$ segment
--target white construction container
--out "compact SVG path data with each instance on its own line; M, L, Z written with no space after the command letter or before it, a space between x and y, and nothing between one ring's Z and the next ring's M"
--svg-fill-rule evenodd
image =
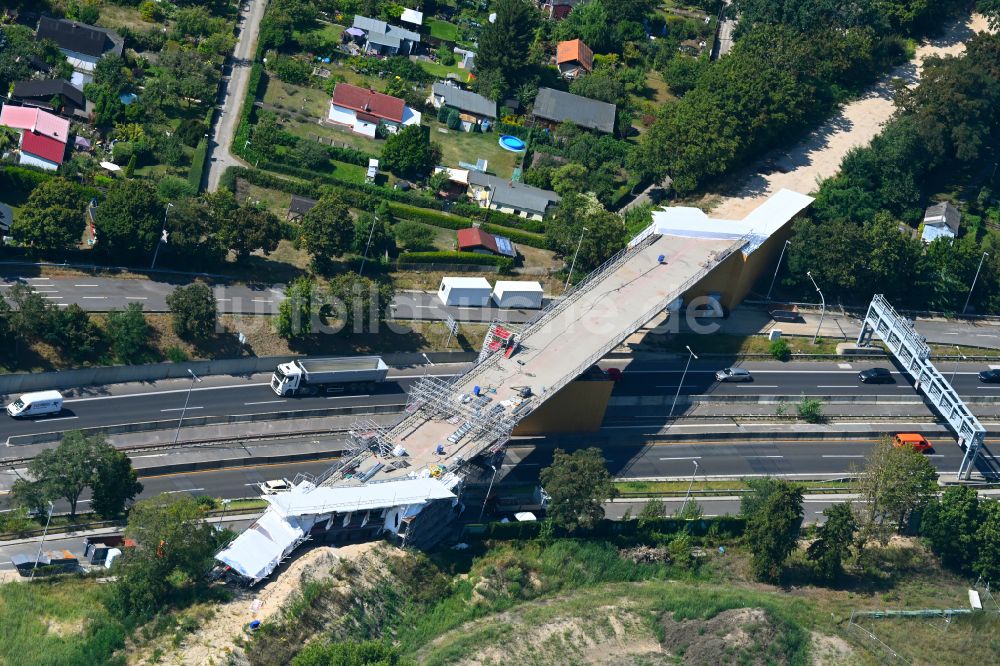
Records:
M492 290L490 283L483 277L443 277L438 292L438 296L445 306L486 307L489 303Z
M540 283L536 281L497 281L492 294L492 299L498 308L538 309L542 307L543 299L543 289Z

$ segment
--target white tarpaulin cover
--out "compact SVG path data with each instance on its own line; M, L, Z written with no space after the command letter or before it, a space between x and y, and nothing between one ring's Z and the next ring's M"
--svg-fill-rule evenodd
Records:
M308 527L294 519L288 521L272 509L268 509L257 521L235 539L227 548L217 555L217 559L228 565L241 574L256 581L268 575L278 564L281 560L291 552L312 525L313 521L308 521Z
M652 213L654 233L669 236L728 239L736 240L749 235L752 243L743 250L747 255L786 224L797 214L812 202L814 198L786 189L781 189L741 220L727 220L711 218L700 209L688 207L669 207Z
M317 515L384 508L456 497L444 484L433 478L423 478L373 483L350 487L314 487L306 482L290 490L265 497L273 509L283 516L298 516Z

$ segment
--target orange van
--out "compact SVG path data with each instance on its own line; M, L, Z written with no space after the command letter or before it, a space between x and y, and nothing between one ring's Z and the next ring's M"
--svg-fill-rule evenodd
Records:
M922 434L914 433L898 433L893 440L894 447L902 447L907 446L912 448L918 452L922 453L932 449L932 445Z

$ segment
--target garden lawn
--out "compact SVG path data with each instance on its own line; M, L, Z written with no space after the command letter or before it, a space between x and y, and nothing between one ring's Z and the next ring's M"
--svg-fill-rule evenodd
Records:
M470 71L461 68L456 65L447 66L438 62L430 62L423 60L418 60L418 64L431 75L441 79L447 79L449 74L455 74L460 81L467 82Z
M488 161L488 172L503 178L511 178L514 169L520 162L521 154L508 151L500 147L498 143L499 135L494 132L483 133L467 132L459 130L450 130L429 113L424 115L425 123L431 127L430 139L441 148L441 161L444 166L458 167L460 161L474 164L480 158ZM445 129L446 133L439 131Z
M443 20L435 18L430 18L425 20L425 24L429 28L431 36L444 41L453 42L457 42L459 37L459 31L458 26Z

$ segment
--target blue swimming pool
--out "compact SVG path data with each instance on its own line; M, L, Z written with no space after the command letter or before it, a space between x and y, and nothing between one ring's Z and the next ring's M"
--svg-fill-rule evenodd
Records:
M521 152L526 149L526 145L524 141L514 136L506 135L501 135L499 138L499 145L506 150L513 152Z

